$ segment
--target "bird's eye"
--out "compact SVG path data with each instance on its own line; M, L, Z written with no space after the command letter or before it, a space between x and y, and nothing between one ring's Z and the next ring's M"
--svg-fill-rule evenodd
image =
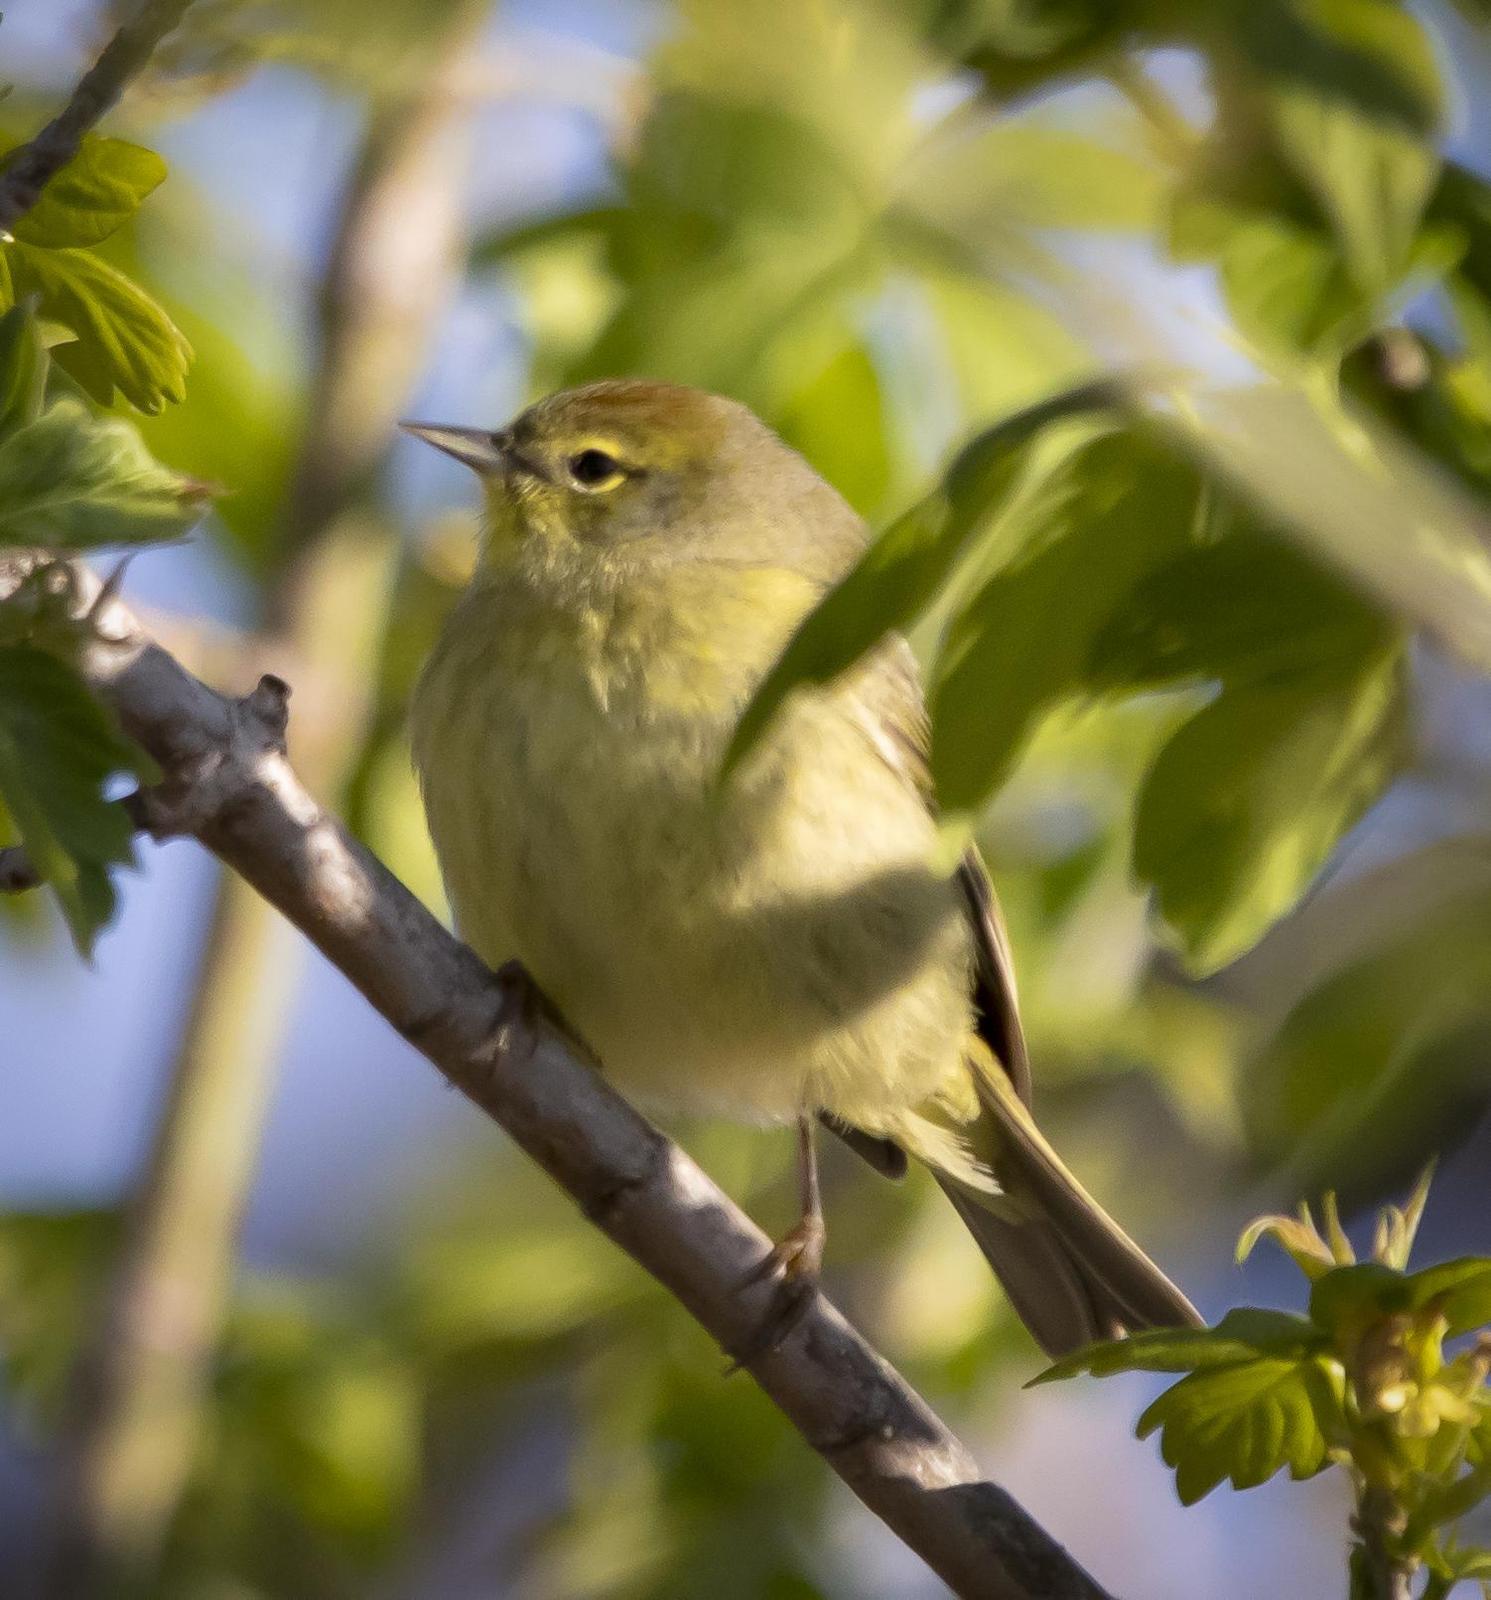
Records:
M587 448L571 457L567 463L570 476L577 485L586 489L596 489L610 487L621 480L623 471L617 458L606 451L596 448Z

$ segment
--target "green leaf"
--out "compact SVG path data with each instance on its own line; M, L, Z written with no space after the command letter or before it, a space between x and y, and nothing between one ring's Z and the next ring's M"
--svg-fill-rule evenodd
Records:
M870 347L848 335L831 356L791 394L777 424L782 438L806 457L858 511L866 512L882 501L893 474L882 380Z
M913 180L918 210L930 210L945 223L950 214L965 220L953 231L963 237L968 219L987 212L998 216L1001 225L1029 228L1144 229L1155 227L1166 184L1160 167L1093 135L1026 116L991 116L981 133L958 125L953 141L932 143L933 160Z
M1312 1283L1309 1305L1310 1319L1333 1337L1356 1337L1365 1326L1397 1311L1409 1309L1409 1295L1404 1274L1378 1262L1370 1261L1332 1268Z
M112 866L133 863L132 825L121 807L105 798L105 782L121 771L138 772L145 758L119 732L73 668L53 656L26 645L0 646L0 795L37 870L57 896L80 953L90 954L95 934L111 917L116 899L109 872Z
M40 413L44 396L49 358L43 345L33 303L27 302L12 306L0 317L0 438L23 425L34 421Z
M1143 1438L1160 1429L1162 1458L1175 1470L1178 1495L1184 1505L1194 1504L1225 1478L1238 1490L1259 1485L1286 1466L1295 1480L1313 1476L1328 1464L1327 1426L1333 1433L1340 1402L1331 1376L1316 1357L1263 1356L1238 1364L1192 1373L1157 1398L1142 1415L1136 1432Z
M1316 1281L1311 1290L1310 1313L1313 1322L1333 1335L1398 1312L1419 1312L1433 1303L1448 1322L1445 1336L1453 1338L1491 1323L1491 1260L1469 1256L1407 1274L1375 1261L1331 1270Z
M929 698L932 721L932 772L950 846L971 828L980 806L1008 774L1039 719L1053 704L1085 688L1084 670L1094 644L1143 578L1186 545L1195 518L1200 484L1193 470L1130 434L1098 440L1068 462L1060 493L1027 502L1027 525L1015 529L1028 554L977 589L951 623L934 668Z
M76 336L75 342L56 347L54 358L99 405L112 405L116 389L137 409L153 414L168 401L181 401L192 354L190 345L162 308L131 280L90 251L77 249L42 249L17 242L7 252L16 298L33 293L39 297L41 313L69 327Z
M167 172L166 164L156 153L127 141L89 134L72 160L48 182L37 204L13 226L14 237L27 243L53 248L97 245L131 218L144 198L162 182Z
M1397 435L1343 404L1330 384L1262 383L1236 387L1185 387L1156 409L1156 423L1170 429L1210 474L1218 474L1261 511L1269 524L1374 598L1382 609L1423 630L1481 670L1491 669L1491 558L1485 542L1481 507Z
M1392 282L1406 262L1440 165L1435 141L1440 128L1442 92L1432 48L1422 24L1395 0L1277 0L1243 8L1244 38L1264 76L1268 114L1279 154L1311 193L1336 232L1354 278L1364 291L1380 292Z
M1190 548L1141 581L1093 643L1084 675L1097 688L1154 688L1195 680L1243 681L1308 669L1354 655L1383 635L1381 616L1340 579L1272 538L1244 531L1207 545Z
M1121 398L1109 384L1078 387L1018 413L980 434L960 453L937 491L919 502L875 538L856 565L799 628L745 710L727 753L723 770L727 776L752 747L788 694L802 684L829 682L854 664L887 634L905 626L923 610L943 586L969 539L1016 480L1023 460L1020 448L1058 419L1113 410Z
M71 551L103 546L133 545L179 537L202 513L205 497L203 487L174 473L152 459L132 425L120 419L96 419L78 400L58 400L35 421L0 439L0 543Z
M1067 1379L1082 1374L1101 1376L1130 1371L1193 1372L1252 1361L1260 1357L1299 1357L1325 1348L1325 1340L1309 1320L1292 1313L1254 1308L1234 1308L1213 1328L1191 1329L1156 1328L1088 1347L1060 1359L1031 1382L1035 1384Z
M1244 952L1299 899L1340 838L1379 794L1401 761L1403 702L1399 651L1390 649L1281 678L1231 685L1168 740L1141 786L1135 821L1133 868L1137 877L1155 889L1157 904L1192 972L1210 973Z
M1491 982L1491 901L1478 882L1477 864L1452 847L1438 846L1357 880L1338 913L1372 942L1370 954L1339 971L1308 995L1289 1013L1268 1052L1255 1062L1244 1086L1242 1106L1251 1146L1266 1164L1289 1158L1300 1182L1365 1186L1384 1180L1447 1141L1483 1101L1488 1038L1484 999ZM1420 910L1406 934L1390 908L1405 903L1423 907L1423 888L1438 882L1450 901Z
M1491 1260L1471 1256L1440 1264L1406 1275L1407 1308L1417 1310L1435 1301L1448 1323L1447 1337L1454 1337L1491 1324Z
M1221 279L1228 306L1242 331L1266 348L1309 351L1343 343L1341 329L1361 319L1360 300L1346 279L1339 255L1328 235L1275 214L1251 217L1228 238L1220 259Z

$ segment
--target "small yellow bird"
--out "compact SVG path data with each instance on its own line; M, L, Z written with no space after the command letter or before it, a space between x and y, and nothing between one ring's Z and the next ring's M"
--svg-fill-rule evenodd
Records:
M709 393L651 382L607 381L550 396L502 430L403 425L478 471L487 498L482 558L425 669L412 707L412 740L434 842L462 934L489 964L519 958L621 1090L642 1103L800 1128L803 1219L763 1264L803 1298L815 1282L824 1243L812 1133L816 1115L886 1173L903 1172L907 1153L929 1166L969 1227L1034 1338L1052 1355L1132 1327L1196 1322L1192 1305L1079 1185L1032 1122L1028 1063L1005 934L984 866L971 851L955 875L937 871L923 701L909 648L892 639L835 684L796 693L723 788L722 759L742 710L798 625L865 547L865 526L843 499L745 407Z

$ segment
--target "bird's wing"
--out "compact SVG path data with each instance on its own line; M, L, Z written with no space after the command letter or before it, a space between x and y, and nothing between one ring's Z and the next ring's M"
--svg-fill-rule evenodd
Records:
M1028 1053L1019 1014L1013 959L1003 919L989 875L976 847L968 848L957 874L975 940L975 1000L978 1032L1011 1079L1020 1098L1029 1104L1031 1084ZM920 794L929 811L937 810L930 769L930 729L917 665L908 644L901 638L889 640L865 666L855 705L866 734L878 754Z

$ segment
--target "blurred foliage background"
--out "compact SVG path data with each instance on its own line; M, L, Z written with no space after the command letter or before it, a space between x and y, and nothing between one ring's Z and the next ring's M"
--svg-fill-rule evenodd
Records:
M472 491L455 470L393 441L399 415L493 423L559 383L630 372L720 388L756 407L885 533L870 561L800 637L779 684L834 671L889 625L910 627L928 666L936 770L952 842L977 826L1008 910L1037 1067L1040 1114L1076 1168L1214 1313L1244 1293L1226 1258L1239 1218L1329 1184L1362 1208L1439 1150L1447 1152L1425 1244L1486 1250L1491 1014L1491 182L1491 6L1360 0L699 0L485 5L474 0L200 0L107 130L163 152L172 174L95 255L166 307L183 343L130 344L127 316L118 379L56 351L82 393L135 419L160 461L227 490L193 542L140 556L128 581L168 644L224 688L274 669L295 684L291 753L308 779L432 904L441 902L402 735L412 677L476 553ZM7 903L0 968L0 1593L203 1597L852 1597L941 1592L855 1505L695 1328L377 1026L250 894L176 848L149 852L85 970L49 908ZM1179 1517L1124 1395L1015 1393L1040 1364L930 1184L893 1187L830 1158L830 1289L1049 1525L1113 1588L1156 1596L1306 1594L1337 1583L1339 1510L1325 1490L1274 1490ZM23 5L0 26L3 132L19 141L50 114L124 7ZM689 1126L680 1136L768 1228L792 1209L786 1136ZM42 317L85 319L93 300L49 301L44 249L11 243L14 294L41 274Z

